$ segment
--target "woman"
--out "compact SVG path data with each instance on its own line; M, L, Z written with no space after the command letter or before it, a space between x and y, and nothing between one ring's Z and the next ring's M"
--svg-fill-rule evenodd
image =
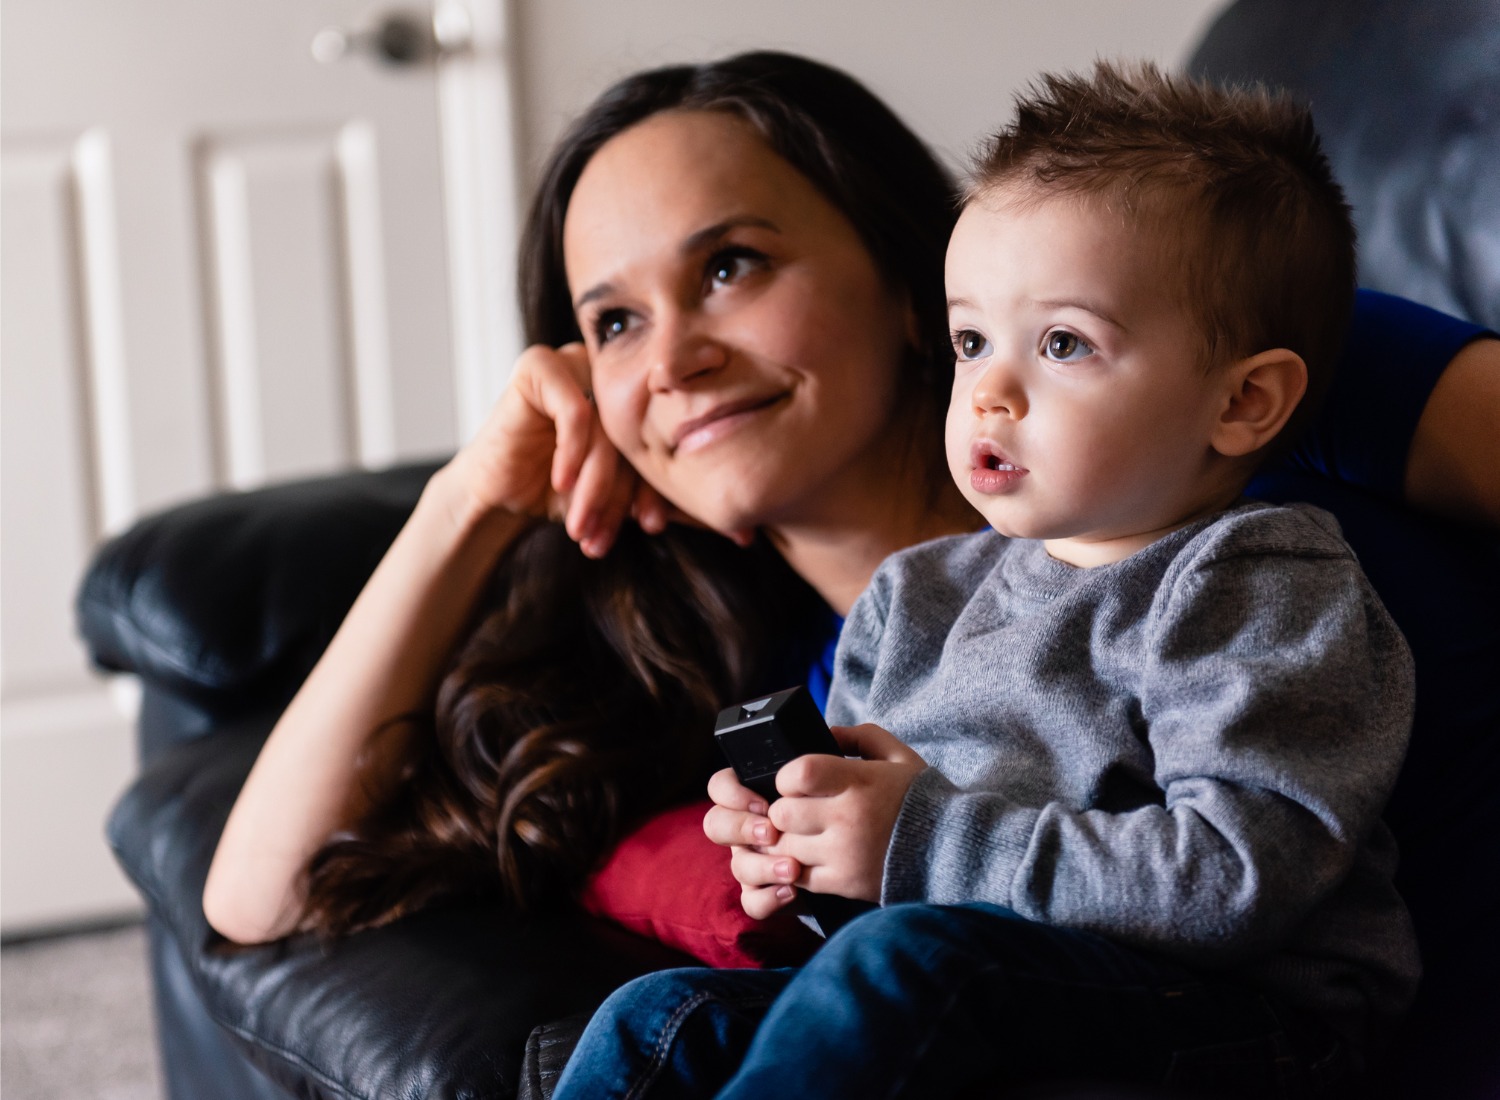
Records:
M942 257L954 210L950 182L917 140L869 93L840 73L785 55L751 54L708 65L638 74L604 95L565 138L540 186L521 260L530 347L481 433L439 472L322 659L272 733L230 817L211 869L203 906L214 927L234 941L263 942L302 927L335 932L385 921L444 892L500 883L522 905L569 893L631 821L693 788L712 711L740 690L782 686L798 676L888 552L976 524L943 470L939 425L948 385ZM1367 297L1355 332L1400 330L1429 365L1425 374L1383 352L1383 335L1355 377L1380 418L1356 425L1352 444L1335 401L1302 457L1316 462L1329 437L1383 456L1408 455L1370 482L1428 509L1500 523L1500 446L1487 429L1500 405L1500 343L1403 304ZM1383 399L1385 375L1419 378L1420 394ZM723 539L666 525L680 515L730 538ZM651 713L623 737L608 715ZM583 555L562 553L555 517Z

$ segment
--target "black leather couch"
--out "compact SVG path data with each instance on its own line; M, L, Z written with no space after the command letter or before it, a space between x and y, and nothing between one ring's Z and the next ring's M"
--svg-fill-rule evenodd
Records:
M135 673L145 686L140 726L141 776L120 801L109 823L110 843L146 899L162 1049L172 1100L417 1097L476 1099L545 1094L556 1059L547 1023L586 1013L623 980L684 957L578 913L520 922L486 902L446 906L330 946L303 939L256 949L233 949L209 930L199 905L206 870L225 816L263 738L409 512L432 464L219 496L147 519L100 550L77 599L80 628L99 667ZM1191 67L1214 76L1264 78L1306 94L1357 210L1364 282L1500 327L1500 12L1493 0L1307 3L1296 0L1240 0L1212 26ZM1500 896L1500 728L1497 705L1466 716L1460 729L1435 731L1415 745L1397 802L1407 856L1404 882L1418 914L1430 975L1421 1003L1370 1095L1500 1096ZM1439 531L1453 545L1456 592L1500 611L1500 552L1488 536ZM1484 652L1434 657L1422 686L1500 670L1500 636Z

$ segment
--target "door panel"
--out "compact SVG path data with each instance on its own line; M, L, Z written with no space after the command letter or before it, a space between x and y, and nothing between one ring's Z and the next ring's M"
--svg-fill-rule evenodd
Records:
M458 445L460 423L475 423L474 393L494 394L504 376L498 347L514 329L508 302L474 315L514 243L514 209L454 209L455 196L479 202L465 163L508 164L515 158L510 130L456 131L446 116L487 117L472 93L509 87L503 0L435 0L465 9L483 49L440 62L396 68L361 57L320 65L308 47L322 28L368 26L388 10L365 0L277 0L206 4L196 0L6 0L0 62L0 172L4 188L0 470L0 703L5 805L0 924L7 932L111 912L132 904L130 892L110 868L100 832L108 798L129 780L129 718L91 674L71 630L71 597L94 544L144 513L209 491L440 454ZM450 231L494 224L475 254L474 233L450 256Z

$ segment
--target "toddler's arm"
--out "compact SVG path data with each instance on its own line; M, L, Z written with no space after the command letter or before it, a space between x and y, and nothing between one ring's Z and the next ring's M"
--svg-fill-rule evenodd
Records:
M913 783L893 837L882 902L992 900L1034 920L1097 931L1134 945L1224 962L1278 942L1334 891L1367 891L1345 905L1384 905L1393 855L1379 817L1403 756L1411 719L1412 669L1404 642L1346 549L1289 554L1240 545L1233 554L1192 562L1166 582L1156 601L1140 698L1142 727L1154 757L1154 774L1138 776L1146 795L1153 780L1160 798L1121 812L1025 797L1021 791L960 789L932 769ZM1067 745L1060 745L1058 767L1066 767Z

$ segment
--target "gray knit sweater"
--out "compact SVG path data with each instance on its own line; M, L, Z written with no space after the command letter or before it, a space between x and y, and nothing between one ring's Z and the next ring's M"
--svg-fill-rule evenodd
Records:
M881 903L992 901L1036 921L1088 930L1274 991L1357 1041L1373 1018L1399 1013L1413 995L1419 966L1409 917L1391 882L1395 844L1379 817L1402 760L1412 719L1413 675L1408 649L1327 512L1250 503L1170 535L1117 564L1084 570L1050 559L1041 544L985 532L922 544L887 559L851 612L839 643L827 717L834 724L877 723L910 744L929 765L907 794L886 858Z

